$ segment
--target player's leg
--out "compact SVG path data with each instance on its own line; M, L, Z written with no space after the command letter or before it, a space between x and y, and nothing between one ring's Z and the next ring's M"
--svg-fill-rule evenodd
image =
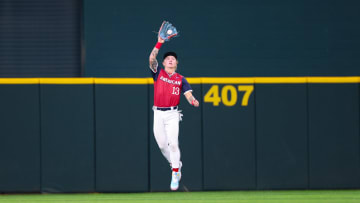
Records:
M179 168L180 166L180 152L178 139L179 133L179 113L176 111L170 111L168 112L167 113L167 117L165 120L165 129L167 137L168 143L169 143L170 157L172 168Z
M171 190L177 190L179 187L179 183L181 178L180 163L180 152L178 139L179 131L179 116L180 118L179 112L175 111L171 111L167 113L167 116L165 120L165 129L167 137L169 144L170 154L170 158L172 166L172 175L171 182L170 186Z
M165 129L164 122L162 112L154 110L154 123L153 128L154 136L160 150L169 163L171 163L170 155L170 151L168 146L168 142Z

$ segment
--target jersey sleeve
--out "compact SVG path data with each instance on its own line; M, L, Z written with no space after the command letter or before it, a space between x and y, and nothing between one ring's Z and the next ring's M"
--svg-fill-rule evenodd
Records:
M193 91L190 85L186 79L185 78L184 76L182 79L182 88L181 89L184 94L190 91L192 92Z
M155 73L150 67L150 71L152 75L154 81L158 80L157 79L161 69L159 65L158 65Z

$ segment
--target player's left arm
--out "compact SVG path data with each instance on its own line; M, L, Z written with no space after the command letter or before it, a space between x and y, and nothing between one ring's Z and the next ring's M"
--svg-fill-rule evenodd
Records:
M154 73L158 72L157 71L158 66L158 62L156 58L159 52L159 50L162 45L165 41L166 40L163 40L159 35L158 38L158 42L154 48L153 49L149 57L149 66Z
M194 96L193 96L191 91L186 91L188 92L184 92L186 93L184 94L188 102L192 105L196 107L199 107L199 103L198 100L196 100Z

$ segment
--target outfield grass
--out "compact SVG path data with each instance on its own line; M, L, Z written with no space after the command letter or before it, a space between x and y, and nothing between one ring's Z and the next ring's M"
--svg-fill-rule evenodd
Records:
M235 202L258 203L262 202L269 203L298 203L302 202L311 203L322 203L335 202L340 203L355 202L360 203L360 190L334 190L330 191L325 191L246 191L214 192L177 192L155 193L129 193L107 194L25 194L27 195L21 194L0 195L0 203L43 203L47 202L62 203L73 203L77 202L82 203L107 203L130 202L136 203L139 202L206 202L214 202L218 203L229 202Z

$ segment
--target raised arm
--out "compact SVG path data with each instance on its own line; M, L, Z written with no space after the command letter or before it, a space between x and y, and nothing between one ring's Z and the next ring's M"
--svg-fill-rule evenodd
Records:
M193 96L191 91L189 91L184 94L186 98L190 104L196 107L199 107L199 103L198 100L196 100L194 96Z
M160 49L162 45L165 41L158 36L158 41L156 45L153 49L149 57L149 66L154 73L157 71L158 63L157 59L156 58L158 54L159 50Z

